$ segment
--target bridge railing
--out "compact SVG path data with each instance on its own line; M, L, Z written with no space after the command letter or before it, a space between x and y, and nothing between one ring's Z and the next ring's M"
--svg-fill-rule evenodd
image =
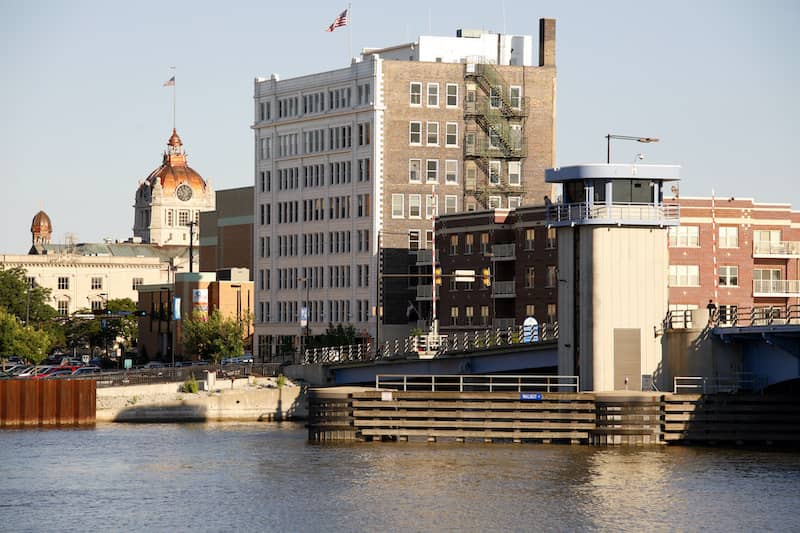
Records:
M800 304L794 304L790 305L779 305L744 307L735 307L723 310L717 310L714 314L714 325L718 327L738 327L784 325L800 325Z
M697 376L674 376L673 389L674 394L696 394L731 393L745 391L756 391L763 385L762 380L759 376L749 372L741 372L734 375L717 378Z
M428 374L377 374L375 381L376 389L392 388L404 391L421 391L500 392L576 392L580 390L578 376L543 375L456 375L440 374L436 375Z

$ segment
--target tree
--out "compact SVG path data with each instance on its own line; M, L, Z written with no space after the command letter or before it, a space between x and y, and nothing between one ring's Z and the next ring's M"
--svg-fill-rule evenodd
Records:
M23 326L17 317L3 309L0 309L0 355L5 357L14 355L26 358L36 364L45 359L51 346L51 338L48 333L32 326Z
M106 333L113 343L115 339L124 349L133 345L138 336L138 321L133 313L137 310L136 303L129 298L108 300L107 308L112 314L117 315L121 313L130 313L130 314L116 318L107 321L107 326Z
M50 296L50 290L36 285L29 287L26 271L19 267L8 269L0 267L0 307L17 317L20 321L30 323L40 323L49 321L55 317L57 313L55 309L48 304Z
M182 338L185 351L190 354L195 354L203 358L212 359L216 364L222 357L239 355L244 352L243 331L243 321L235 318L226 318L221 315L218 310L214 310L207 318L202 313L195 313L192 318L183 320L182 329Z

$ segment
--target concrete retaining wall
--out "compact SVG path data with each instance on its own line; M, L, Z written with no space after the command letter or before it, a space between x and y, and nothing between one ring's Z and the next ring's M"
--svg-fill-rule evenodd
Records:
M304 387L291 385L278 388L273 378L242 378L234 381L218 379L215 389L194 394L180 392L181 383L174 383L106 388L97 390L97 422L145 422L229 420L250 421L285 420L307 417L307 406Z

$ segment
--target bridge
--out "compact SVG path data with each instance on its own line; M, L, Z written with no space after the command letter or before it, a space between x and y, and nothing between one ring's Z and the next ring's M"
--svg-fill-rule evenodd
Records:
M369 344L312 349L304 351L302 363L308 365L325 365L333 385L374 384L377 374L479 374L556 372L558 363L557 354L558 324L543 324L535 332L523 326L479 331L466 331L441 335L434 339L427 335L416 336L383 344L376 350Z

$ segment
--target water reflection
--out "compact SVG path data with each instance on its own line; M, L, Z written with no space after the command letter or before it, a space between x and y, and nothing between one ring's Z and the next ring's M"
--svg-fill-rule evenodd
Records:
M0 432L0 501L5 525L14 524L14 531L85 531L91 529L151 531L177 530L216 531L238 530L293 531L532 531L618 530L625 531L796 529L797 488L800 484L800 453L690 448L601 448L549 445L385 443L341 445L310 445L301 424L102 425L92 430L33 430Z

